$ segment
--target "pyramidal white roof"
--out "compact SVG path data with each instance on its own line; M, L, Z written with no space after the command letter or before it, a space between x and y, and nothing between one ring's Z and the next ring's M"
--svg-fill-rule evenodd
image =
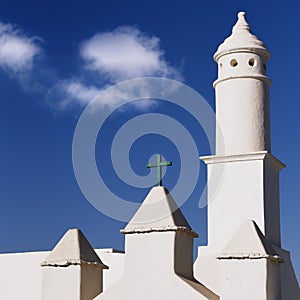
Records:
M283 262L281 258L279 257L271 244L262 233L256 223L252 220L247 220L242 224L234 235L230 240L221 253L217 258L220 259L258 259L265 258L273 260L279 262Z
M152 188L147 196L133 217L127 225L121 232L125 234L134 233L143 233L157 231L178 231L185 232L192 235L194 237L198 237L197 233L192 230L186 219L177 205L173 198L169 192L165 187L161 186L157 186Z
M232 30L232 34L220 45L217 51L214 56L215 61L225 54L232 52L247 51L258 51L263 52L267 59L271 58L270 57L270 53L262 41L259 40L256 36L251 33L250 27L245 18L245 12L238 12L238 19Z
M88 241L82 232L78 229L69 229L57 244L47 257L44 262L41 263L41 266L64 266L75 265L88 264L97 266L107 270L108 267L104 265Z

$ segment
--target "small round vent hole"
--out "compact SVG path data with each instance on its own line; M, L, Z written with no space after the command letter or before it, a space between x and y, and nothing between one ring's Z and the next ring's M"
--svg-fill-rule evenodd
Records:
M238 63L236 59L232 59L230 62L230 64L232 67L236 67L238 64Z
M250 58L248 62L249 66L253 67L255 64L255 60L252 58Z

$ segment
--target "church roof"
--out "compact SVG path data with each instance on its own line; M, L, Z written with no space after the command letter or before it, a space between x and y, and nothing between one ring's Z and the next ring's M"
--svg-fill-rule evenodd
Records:
M125 234L132 233L143 233L157 231L155 232L164 231L177 231L184 232L190 234L194 237L198 237L197 233L195 233L192 229L171 195L165 187L161 186L157 186L152 188L139 208L133 217L127 225L121 232Z
M61 266L78 265L85 264L94 265L102 268L107 270L108 267L104 265L88 241L82 232L78 229L69 229L57 244L47 257L44 262L41 263L41 266Z
M220 255L216 258L221 259L257 259L266 258L275 261L279 262L283 262L281 258L279 257L271 244L262 233L256 223L252 220L247 220L242 224L227 244Z
M250 27L245 18L245 12L238 12L238 20L234 26L232 30L232 34L227 38L225 40L219 47L217 51L214 56L216 62L219 58L219 57L225 54L232 52L247 51L251 51L255 50L262 51L266 56L269 60L270 54L263 42L259 40L256 36L251 33Z

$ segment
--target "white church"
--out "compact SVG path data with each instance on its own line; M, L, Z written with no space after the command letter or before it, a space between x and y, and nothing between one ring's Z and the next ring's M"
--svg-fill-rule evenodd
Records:
M231 34L219 47L214 57L218 67L218 77L214 84L216 92L216 146L215 155L201 157L208 167L208 239L208 246L199 246L196 260L193 264L193 239L198 235L189 225L187 220L166 188L162 186L152 188L133 218L121 232L125 237L125 252L112 249L94 249L79 229L69 229L52 251L5 254L0 254L0 299L7 300L93 300L154 300L195 300L200 299L245 300L300 300L300 293L298 284L288 251L281 248L279 194L279 171L286 166L270 153L270 125L269 96L270 80L267 75L267 63L271 55L265 45L252 33L245 19L245 13L240 12ZM214 187L216 178L213 169L224 168L225 172L217 192ZM221 140L226 141L224 151ZM162 213L167 217L161 218Z

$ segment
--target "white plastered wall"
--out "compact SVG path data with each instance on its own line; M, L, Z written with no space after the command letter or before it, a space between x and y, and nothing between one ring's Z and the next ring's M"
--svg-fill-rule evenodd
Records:
M280 276L278 263L272 262L266 259L225 259L220 262L221 289L222 300L236 300L240 299L247 300L280 300Z
M246 220L254 220L262 231L273 244L280 245L279 197L278 182L278 175L279 169L271 166L274 159L263 152L220 158L212 158L208 164L208 245L222 249L241 224ZM221 173L223 176L215 176Z
M41 300L42 288L42 268L39 264L49 255L50 251L44 251L42 252L14 253L6 254L0 254L0 299L18 300L22 299ZM111 268L103 271L103 277L104 289L106 289L112 285L123 276L124 268L124 253L116 251L112 249L94 249L103 262L103 263Z

